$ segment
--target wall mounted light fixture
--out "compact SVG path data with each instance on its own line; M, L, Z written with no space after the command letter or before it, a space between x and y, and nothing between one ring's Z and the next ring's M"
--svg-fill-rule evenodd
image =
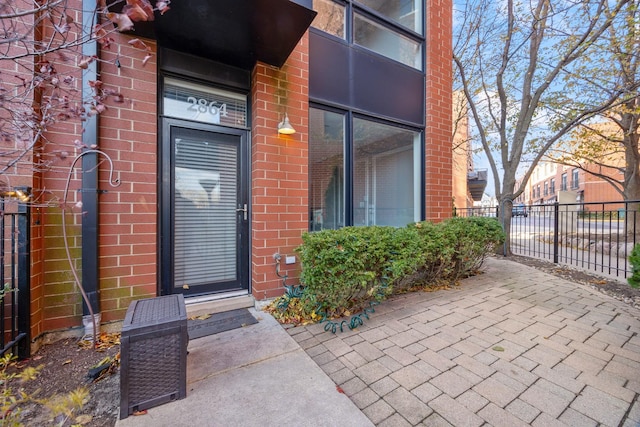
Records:
M26 203L30 201L30 194L28 189L22 189L16 188L15 190L7 191L0 191L0 197L12 197L23 203Z
M288 116L285 112L284 120L279 123L278 126L278 132L279 134L290 135L295 133L296 132L294 128L291 125L288 118Z

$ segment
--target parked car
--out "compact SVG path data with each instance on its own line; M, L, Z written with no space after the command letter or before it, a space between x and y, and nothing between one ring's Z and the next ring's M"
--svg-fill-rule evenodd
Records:
M517 205L514 205L512 209L512 215L513 217L517 216L521 216L528 217L528 213L526 209L525 205L521 204Z

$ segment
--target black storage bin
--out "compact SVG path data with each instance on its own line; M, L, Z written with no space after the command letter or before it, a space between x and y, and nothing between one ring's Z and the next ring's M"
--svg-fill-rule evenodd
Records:
M133 301L128 308L124 321L121 335L120 410L120 419L125 418L137 411L141 411L168 402L186 397L186 363L188 338L186 309L183 294L165 296Z

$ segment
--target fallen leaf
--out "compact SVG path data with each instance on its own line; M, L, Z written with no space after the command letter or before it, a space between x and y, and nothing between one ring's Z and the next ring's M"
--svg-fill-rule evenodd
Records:
M83 414L76 417L75 420L76 423L81 425L85 425L91 422L92 420L92 415L88 414Z
M503 347L499 346L494 346L492 349L495 351L502 352L506 350Z
M65 365L73 363L72 362L72 360L70 359L66 360L61 364Z
M344 390L340 387L341 386L336 385L336 390L340 393L345 394Z

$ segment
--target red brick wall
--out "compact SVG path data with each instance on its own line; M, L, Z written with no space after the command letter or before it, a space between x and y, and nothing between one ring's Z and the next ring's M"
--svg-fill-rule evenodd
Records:
M157 295L157 164L158 160L157 119L157 64L156 47L153 41L145 40L153 52L152 58L143 66L144 52L131 48L126 42L131 39L123 36L116 41L121 44L121 49L102 50L101 57L107 64L113 64L118 57L121 67L103 65L101 74L105 85L117 88L125 98L123 103L110 103L108 110L100 116L99 147L112 157L121 185L115 189L109 186L107 164L101 167L100 178L101 188L109 192L100 196L100 252L99 257L102 321L122 320L131 300Z
M452 162L451 158L452 142L452 2L448 0L435 0L427 2L426 19L426 56L427 60L426 69L426 127L425 131L426 147L426 186L425 190L426 210L426 216L428 220L438 221L450 217L452 213Z
M157 287L156 267L157 237L157 131L156 66L155 55L143 68L142 63L145 53L134 49L127 43L130 37L114 35L116 40L109 50L100 50L100 77L106 88L124 96L124 102L117 102L112 96L106 101L107 108L98 118L99 123L98 148L112 159L116 179L121 180L121 185L115 188L109 185L110 165L105 156L99 155L99 187L106 192L99 196L99 278L100 306L103 322L121 320L131 300L156 295ZM41 249L42 273L42 287L36 282L33 286L36 298L32 319L35 335L47 331L81 325L82 308L80 295L75 285L66 255L62 231L62 211L59 206L72 160L80 151L74 144L74 140L83 138L80 122L76 120L62 123L45 136L50 142L42 147L47 159L56 159L52 166L39 175L39 187L47 190L41 197L52 202L40 211L42 239L34 235L33 246ZM83 215L82 208L74 205L81 200L81 160L74 167L66 209L67 231L72 257L81 278L81 227ZM155 53L155 45L147 40L151 48ZM114 63L117 57L120 63L119 69ZM67 152L66 157L58 154L62 151Z
M258 300L282 295L282 281L276 275L273 254L277 252L282 255L282 272L289 275L288 284L296 283L300 264L284 265L285 256L294 255L293 249L300 245L302 233L308 230L308 63L308 32L301 40L281 69L258 63L252 73L252 139L251 143L252 203L252 216L251 220L252 236L251 275L253 296ZM286 112L296 133L290 136L278 135L277 126Z

